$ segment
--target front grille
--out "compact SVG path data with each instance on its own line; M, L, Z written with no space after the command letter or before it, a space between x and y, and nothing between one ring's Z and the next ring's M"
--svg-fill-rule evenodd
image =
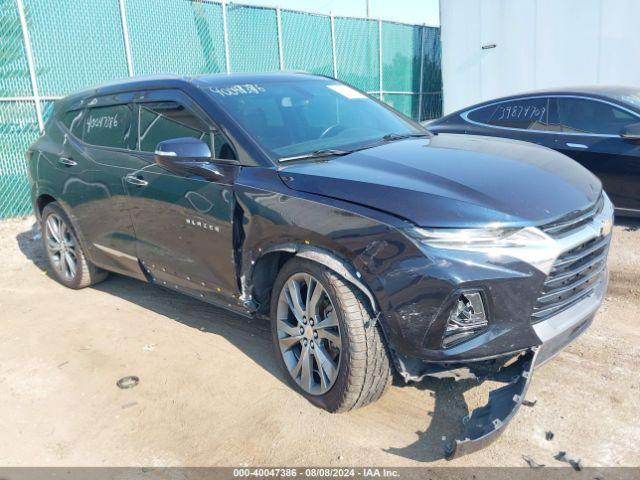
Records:
M583 227L587 224L592 221L593 217L599 214L602 210L604 206L604 195L601 194L598 200L590 207L585 210L573 213L540 227L540 229L549 235L555 238L563 237L575 232Z
M560 255L554 264L544 284L542 291L535 304L531 319L532 323L540 322L569 308L593 293L598 279L605 268L610 236L605 236L592 239Z

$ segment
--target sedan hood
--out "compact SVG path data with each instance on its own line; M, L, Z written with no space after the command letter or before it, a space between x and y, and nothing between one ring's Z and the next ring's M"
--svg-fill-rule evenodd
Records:
M509 225L527 225L540 224L575 211L583 210L595 202L601 191L600 181L586 169L567 157L552 150L529 143L505 139L465 135L440 134L428 139L409 139L392 142L326 161L304 162L284 166L280 172L282 180L294 190L316 194L362 205L389 213L423 227L471 227L497 223Z

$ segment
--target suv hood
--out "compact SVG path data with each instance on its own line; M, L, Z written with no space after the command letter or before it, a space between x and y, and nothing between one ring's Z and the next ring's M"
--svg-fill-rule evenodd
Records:
M491 223L514 225L541 224L572 212L586 209L595 202L601 192L601 183L594 175L569 158L555 151L529 143L492 137L446 134L440 134L428 139L409 139L392 142L325 161L303 162L284 166L280 171L281 178L291 189L325 196L362 205L389 213L423 227L462 227L485 226Z

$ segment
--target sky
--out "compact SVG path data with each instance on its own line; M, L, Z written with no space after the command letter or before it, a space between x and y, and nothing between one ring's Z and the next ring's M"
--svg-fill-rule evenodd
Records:
M439 0L369 0L371 17L408 23L417 24L439 25ZM300 10L304 10L328 14L333 11L334 15L366 17L366 0L237 0L237 3L242 3L277 7Z

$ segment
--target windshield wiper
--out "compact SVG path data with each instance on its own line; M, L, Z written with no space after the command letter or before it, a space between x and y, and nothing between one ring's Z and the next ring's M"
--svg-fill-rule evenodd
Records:
M400 134L392 133L384 135L382 138L383 141L392 141L410 138L414 138L429 137L432 135L427 132L416 132L414 133Z
M278 162L284 162L297 160L317 158L333 156L339 156L346 155L353 152L352 151L335 149L322 149L318 150L304 154L293 156L280 158Z
M384 143L394 141L405 139L412 138L433 137L433 134L429 132L417 132L413 133L401 134L392 133L384 135L384 136L372 143L359 148L356 150L359 151L364 150L379 146Z
M432 134L428 132L415 132L413 133L399 134L395 133L385 134L380 140L374 144L351 150L329 149L322 149L304 154L293 156L280 158L278 162L283 162L334 156L339 156L346 155L353 152L370 148L381 141L386 142L410 138L431 137Z

